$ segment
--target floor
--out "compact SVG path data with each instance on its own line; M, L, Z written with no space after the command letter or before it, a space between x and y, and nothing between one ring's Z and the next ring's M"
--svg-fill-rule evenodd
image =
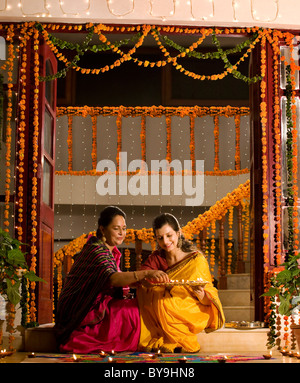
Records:
M48 353L36 353L34 358L30 357L32 353L24 352L17 352L12 355L0 359L0 364L19 363L41 364L48 363L58 363L58 360L50 357L55 354ZM268 364L272 363L293 364L300 364L300 357L294 356L283 356L280 352L276 351L272 353L272 358L267 360L251 360L241 363L246 364L259 363L259 364L263 363ZM244 353L238 352L233 352L229 353L224 353L221 355L238 355L257 356L261 356L263 352L248 352ZM202 356L206 355L219 354L217 353L199 353L198 355ZM47 358L38 357L46 354ZM240 363L239 361L235 363Z

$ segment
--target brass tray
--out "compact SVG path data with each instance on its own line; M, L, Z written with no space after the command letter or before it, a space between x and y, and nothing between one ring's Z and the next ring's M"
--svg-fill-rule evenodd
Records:
M226 323L225 327L230 328L234 328L240 330L242 330L257 329L266 327L264 322L256 321L238 321L236 322L232 322Z
M164 286L169 287L178 286L182 286L199 287L197 286L204 287L208 282L201 279L198 280L191 281L187 280L186 281L184 280L180 281L176 280L171 280L170 282L154 283L150 283L154 286Z

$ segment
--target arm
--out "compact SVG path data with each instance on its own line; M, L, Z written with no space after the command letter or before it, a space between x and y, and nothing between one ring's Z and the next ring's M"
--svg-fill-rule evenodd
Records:
M130 285L135 283L141 281L141 282L146 279L156 283L163 282L168 282L169 278L167 274L161 270L152 270L146 269L144 270L140 270L132 272L117 272L113 273L110 277L110 282L111 286L116 287L120 287Z

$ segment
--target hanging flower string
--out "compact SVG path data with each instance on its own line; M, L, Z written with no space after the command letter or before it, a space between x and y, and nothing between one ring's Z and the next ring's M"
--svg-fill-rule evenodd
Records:
M228 220L228 239L227 248L228 246L227 255L227 274L231 274L231 270L233 251L233 220L234 208L232 205L229 209Z
M5 185L5 200L4 221L5 231L9 231L10 200L11 173L11 161L12 139L12 130L11 126L12 120L12 96L13 80L14 58L14 44L13 40L15 32L14 31L14 26L11 24L8 30L6 39L9 43L8 48L9 58L8 56L7 77L8 86L7 97L6 120L6 149L5 162L6 166Z
M281 189L281 136L280 109L279 84L279 62L280 52L278 38L275 34L272 41L271 41L273 49L273 78L274 90L273 113L273 139L274 165L275 169L273 177L275 186L274 191L274 209L275 231L275 256L276 264L280 265L282 261L282 247L281 238L282 234L281 225L281 219L282 211L281 200L282 196ZM269 42L270 40L270 36L268 36Z
M266 91L266 82L265 78L266 72L266 38L263 36L261 44L262 45L261 52L261 74L262 80L260 86L260 115L261 125L262 133L261 131L262 157L262 186L263 200L262 204L263 236L264 244L263 242L263 247L264 265L268 264L269 247L268 243L269 233L269 227L268 204L268 162L267 133L267 114ZM265 268L265 273L267 270Z
M33 109L33 152L32 159L33 165L32 188L31 218L31 224L32 226L31 231L32 235L30 252L31 260L30 270L36 272L37 256L37 248L36 244L37 240L37 218L38 190L37 186L38 168L38 152L39 148L38 144L39 134L39 63L39 34L36 29L34 32L34 44L33 48L34 52L34 84ZM30 316L31 322L36 322L36 296L35 294L36 282L31 282L30 285L31 290L30 311Z

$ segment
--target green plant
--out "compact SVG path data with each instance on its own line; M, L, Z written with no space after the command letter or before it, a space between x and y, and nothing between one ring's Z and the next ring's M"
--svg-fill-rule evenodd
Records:
M279 314L288 316L291 315L292 311L300 302L300 269L298 263L298 259L300 259L300 254L296 255L289 256L288 260L281 265L285 268L277 274L272 277L270 281L271 282L271 286L268 291L261 296L268 296L273 297L278 296L280 301L278 309Z
M23 280L25 284L27 281L44 282L44 280L36 275L34 271L28 270L28 266L25 258L25 254L21 249L22 243L16 239L12 238L9 233L0 228L0 294L9 302L15 306L20 302L21 298L20 289Z

